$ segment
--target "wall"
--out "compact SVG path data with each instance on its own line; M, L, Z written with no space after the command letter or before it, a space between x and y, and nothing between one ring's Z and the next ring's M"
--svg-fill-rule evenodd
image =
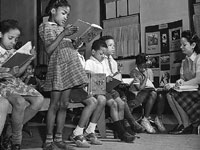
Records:
M1 0L1 6L0 10L1 20L8 19L14 19L19 21L19 24L22 29L22 37L19 39L24 43L28 41L31 40L36 47L37 43L37 27L36 29L37 24L36 5L37 0Z
M99 0L68 0L71 6L71 12L69 18L69 22L72 23L76 21L77 19L81 19L88 22L93 23L100 25L100 4ZM91 46L92 42L86 44L86 58L90 58L89 57L91 54Z
M183 21L183 30L188 29L190 29L189 22L189 15L188 0L140 0L140 13L141 33L141 42L142 52L145 52L145 27L147 26L160 24L170 22L176 21L182 19Z

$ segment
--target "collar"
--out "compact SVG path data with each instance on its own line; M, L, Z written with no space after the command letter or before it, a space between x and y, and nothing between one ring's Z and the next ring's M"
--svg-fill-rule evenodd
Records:
M58 25L54 22L52 22L48 21L49 24L54 25Z
M99 61L95 58L96 57L91 56L90 55L90 59L99 63L103 63Z
M2 54L4 54L8 51L6 50L2 47L0 45L0 53Z
M193 61L194 61L197 55L195 51L190 57L187 58L189 58Z

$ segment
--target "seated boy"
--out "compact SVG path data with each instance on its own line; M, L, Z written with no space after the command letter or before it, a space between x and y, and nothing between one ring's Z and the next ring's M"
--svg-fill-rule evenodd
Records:
M142 103L145 103L144 109L145 107L145 112L144 117L141 122L142 126L145 128L148 133L156 133L155 129L154 129L150 123L150 114L154 104L157 98L157 93L155 90L155 88L151 80L150 80L149 68L147 68L147 66L146 61L147 63L146 55L144 54L140 54L136 56L136 68L135 68L131 71L130 75L138 84L131 85L130 90L131 92L138 91L138 93L134 100L135 106L133 107L136 107ZM165 128L160 118L162 117L160 116L156 116L155 120L155 124L157 125L159 130L163 132L165 131ZM161 112L163 108L163 101L161 102L159 100L158 104L157 111L160 115L159 111L160 112Z
M80 88L73 88L70 95L70 100L71 98L73 102L82 102L85 106L83 110L82 111L80 119L78 123L78 124L70 137L71 140L75 142L78 147L88 148L90 145L87 141L87 140L90 141L91 144L98 145L102 145L102 142L96 138L95 131L97 125L97 121L98 121L105 106L106 102L106 98L102 95L100 95L93 97L89 95L88 94L84 89ZM85 60L83 56L78 53L81 63L83 66L84 69L85 67ZM84 128L87 124L89 120L90 120L89 124L86 129L84 132Z
M118 135L121 141L128 142L132 142L135 138L135 136L128 133L125 129L122 123L124 118L124 103L119 96L119 94L114 90L110 91L112 92L107 92L106 95L107 102L106 103L110 108L110 115L113 121L114 130ZM93 42L92 47L92 56L86 62L85 70L92 72L90 73L105 73L107 77L106 79L108 83L111 79L111 78L108 73L107 68L106 70L107 67L104 62L104 53L103 53L107 48L107 46L105 42L101 40L97 40Z
M108 72L109 75L112 76L116 74L120 76L121 76L120 69L119 71L118 63L114 60L112 56L115 52L115 45L114 38L112 36L106 35L108 36L103 36L99 39L102 40L106 43L106 44L108 48L104 51L105 56L104 59L104 63L106 64ZM124 92L118 88L122 85L123 87L123 84L121 84L115 88L120 94L121 97L125 98L124 103L125 103L124 113L124 117L128 122L132 130L131 132L129 129L130 133L136 132L137 133L144 132L145 129L138 123L135 120L130 110L126 101L126 97L125 92ZM119 80L121 80L120 78Z

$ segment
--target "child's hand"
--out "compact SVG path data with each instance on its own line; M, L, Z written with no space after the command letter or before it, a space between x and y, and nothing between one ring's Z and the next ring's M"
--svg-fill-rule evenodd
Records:
M75 49L78 49L83 46L83 43L81 39L79 38L78 38L74 40L73 41L72 43Z
M69 36L77 32L78 31L78 27L71 25L67 25L65 28L64 32L66 36Z
M15 75L19 73L19 68L20 70L19 66L14 66L10 71L11 74L14 75Z
M108 82L112 81L112 77L111 76L107 76L109 77L106 77L106 82Z
M34 60L36 58L37 54L35 49L35 45L31 50L30 52L32 55L31 61L32 60Z

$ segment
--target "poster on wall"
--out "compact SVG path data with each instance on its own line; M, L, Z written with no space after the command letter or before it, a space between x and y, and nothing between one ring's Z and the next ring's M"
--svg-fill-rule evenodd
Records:
M153 72L154 76L155 76L159 77L160 75L160 58L159 57L161 56L157 55L148 55L148 59L147 57L149 64L149 68L151 68Z
M160 75L159 80L160 78L159 82L159 86L161 87L163 87L168 83L170 83L170 70L166 70L168 71L160 71Z
M170 70L170 55L168 54L163 54L165 55L161 54L160 59L160 67L161 71L166 70Z
M168 30L161 30L160 32L161 36L160 34L161 38L161 53L168 53L169 51L169 42L168 38L169 40Z
M151 54L160 53L160 32L149 32L151 33L146 33L146 52L147 54Z
M180 44L181 46L180 41L182 29L182 27L178 27L178 28L169 29L169 39L170 47L170 51L175 51L180 50Z

